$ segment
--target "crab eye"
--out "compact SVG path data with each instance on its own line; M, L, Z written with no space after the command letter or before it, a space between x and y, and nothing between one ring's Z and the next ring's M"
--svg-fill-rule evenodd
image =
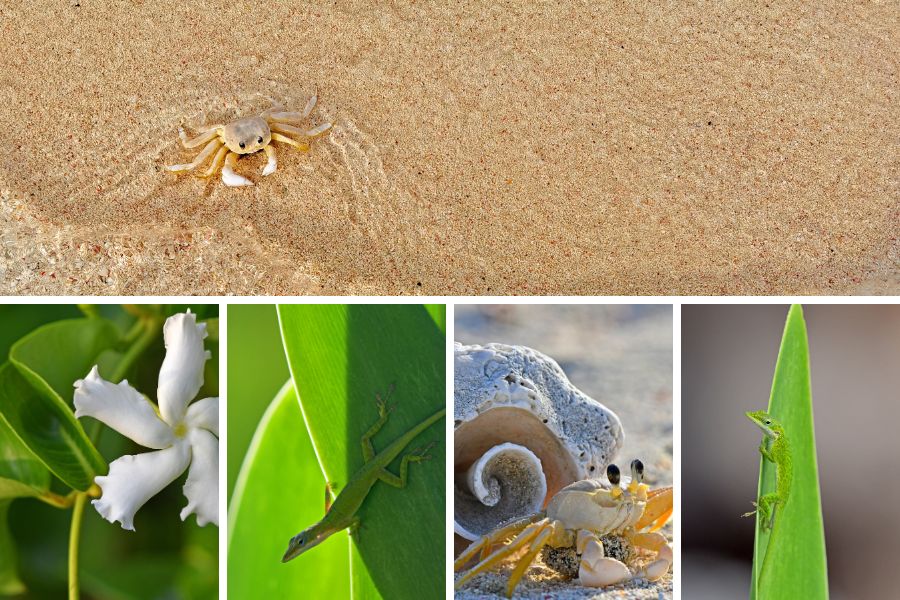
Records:
M257 141L259 142L257 143L261 143L263 142L263 138L264 137L260 136Z
M240 148L243 149L245 148L245 144L244 142L240 142L239 145Z
M620 480L620 472L618 467L614 464L610 464L607 468L607 477L611 484L618 485Z
M638 459L634 459L631 465L633 470L634 470L638 473L642 474L644 470L644 466L642 462Z

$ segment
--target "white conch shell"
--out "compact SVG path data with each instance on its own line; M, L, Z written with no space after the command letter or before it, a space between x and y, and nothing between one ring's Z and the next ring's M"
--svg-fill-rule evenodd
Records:
M463 537L472 540L489 532L505 521L537 512L553 494L572 482L601 475L621 447L624 435L619 419L612 411L575 388L554 360L530 348L497 344L464 346L456 343L454 390L455 531ZM469 477L472 468L496 455L495 447L508 445L502 455L506 459L504 471L493 470L493 482L481 483ZM515 497L503 499L504 489ZM540 501L534 496L542 490L544 494ZM535 486L543 478L543 485Z
M490 521L505 521L526 514L536 513L543 507L547 486L540 459L526 447L511 443L503 443L489 449L471 465L466 473L466 488L469 494L457 494L455 499L457 510L477 516L481 515L480 506L492 507ZM478 529L484 527L472 522L465 523L455 522L455 532L468 540L479 536L466 529L466 525ZM465 508L461 503L472 505Z

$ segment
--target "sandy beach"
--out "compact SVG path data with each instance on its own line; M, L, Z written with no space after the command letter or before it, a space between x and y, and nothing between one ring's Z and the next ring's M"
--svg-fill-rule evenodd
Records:
M119 2L41 0L0 6L0 122L6 159L0 165L0 292L11 294L804 294L897 293L900 283L897 80L900 40L897 10L889 3L812 3L806 6L700 3L689 7L645 8L616 3L454 3L453 7L401 2L376 10L354 3L304 6L293 2ZM319 97L312 124L330 120L335 128L305 155L280 145L278 172L263 179L263 153L240 159L237 170L258 185L239 189L162 169L193 157L178 144L177 130L249 115L269 107L271 97L297 111L317 89Z

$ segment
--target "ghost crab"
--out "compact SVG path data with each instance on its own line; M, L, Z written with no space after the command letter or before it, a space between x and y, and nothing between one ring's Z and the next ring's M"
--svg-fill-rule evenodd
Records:
M506 592L510 598L521 577L544 547L563 549L571 547L580 558L578 573L581 585L603 587L634 578L659 579L667 573L673 559L672 550L664 536L656 531L671 517L673 497L671 487L652 490L643 482L643 464L636 460L631 463L632 480L624 489L619 484L619 469L614 465L609 465L607 475L611 485L607 486L596 480L582 480L566 486L551 499L545 511L514 521L475 541L455 560L454 569L459 571L480 552L480 561L456 582L457 590L476 575L489 569L504 559L526 549L510 576ZM633 572L622 562L606 555L600 538L611 534L623 536L630 544L656 553L652 561ZM511 542L491 553L492 546L514 535Z
M219 124L202 127L197 137L189 140L183 128L179 128L179 137L184 148L191 149L206 144L192 162L164 167L169 171L175 172L194 170L212 156L211 165L200 177L212 177L221 167L223 183L228 186L252 186L253 182L234 172L238 156L249 154L264 150L269 160L261 173L264 177L274 173L277 167L277 160L272 141L286 143L305 153L309 150L309 144L289 137L296 135L311 139L326 133L333 125L327 122L305 131L293 125L306 120L316 104L317 95L312 95L302 113L284 112L282 106L275 106L256 116L242 118L224 125Z

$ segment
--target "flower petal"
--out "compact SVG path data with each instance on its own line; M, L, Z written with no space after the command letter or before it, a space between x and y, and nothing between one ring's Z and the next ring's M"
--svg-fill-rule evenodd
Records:
M210 357L210 353L204 350L203 340L207 337L206 323L196 324L196 315L189 312L177 314L167 319L163 331L166 350L166 355L159 374L157 395L162 416L165 421L174 427L184 418L187 405L196 395L203 383L203 371L205 363Z
M219 431L218 425L219 419L219 397L212 397L203 399L193 403L188 407L185 422L189 428L202 428L210 431L218 437Z
M75 382L74 402L76 417L89 416L95 418L141 445L149 448L160 449L171 446L174 441L174 435L170 427L159 418L152 403L124 380L117 385L105 380L99 375L98 367L94 366L86 377Z
M183 521L192 513L196 513L198 525L203 526L210 522L218 526L219 522L218 487L218 439L208 431L201 429L193 429L190 433L192 456L190 469L184 488L184 493L188 500L188 504L181 512L180 516Z
M102 489L102 497L91 502L103 518L111 522L119 521L124 529L134 530L133 519L136 511L155 495L184 472L190 461L190 447L186 442L180 441L173 446L162 450L135 455L123 456L111 463L108 476L96 476L95 481Z

